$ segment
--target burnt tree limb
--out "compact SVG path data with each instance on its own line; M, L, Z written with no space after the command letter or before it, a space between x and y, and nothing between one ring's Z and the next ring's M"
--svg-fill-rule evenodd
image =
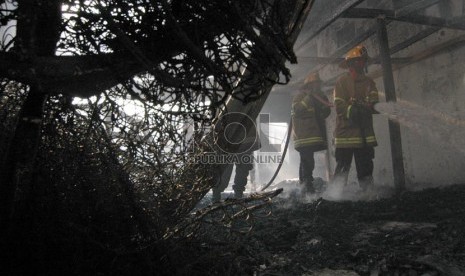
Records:
M47 94L61 94L86 98L97 94L120 83L122 79L129 78L136 74L145 71L144 67L139 63L132 59L114 54L110 54L90 56L50 56L32 57L26 59L15 53L0 53L0 59L3 61L0 64L0 76L29 85L39 86L41 91L46 91Z
M33 214L27 202L35 196L33 194L35 162L40 142L45 102L48 96L41 86L31 84L27 96L19 114L17 125L9 147L4 157L0 159L4 161L0 166L0 192L1 196L0 201L1 206L0 217L0 237L7 239L10 231L14 231L12 219L24 220L28 223L27 217ZM18 10L19 16L17 32L18 51L25 55L53 56L60 33L56 27L61 17L61 0L56 0L37 3L37 1L25 0L18 2ZM48 33L44 35L46 29Z

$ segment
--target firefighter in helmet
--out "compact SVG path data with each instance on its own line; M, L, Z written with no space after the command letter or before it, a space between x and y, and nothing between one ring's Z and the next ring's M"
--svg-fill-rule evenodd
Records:
M337 115L335 133L335 155L337 164L334 175L335 179L347 184L348 175L351 165L352 159L354 156L358 182L364 192L373 187L373 170L374 148L377 144L373 126L373 114L375 114L374 106L378 101L378 92L374 82L370 77L366 76L368 56L367 49L360 44L348 52L344 60L340 65L341 68L348 69L348 72L339 77L336 83L334 91L334 103Z
M294 148L299 152L300 156L299 175L299 180L305 192L314 193L313 176L313 172L315 164L314 157L315 152L323 150L327 148L326 143L326 134L325 119L330 115L330 104L327 98L321 90L321 81L318 72L312 72L306 78L303 85L297 95L293 97L292 110Z

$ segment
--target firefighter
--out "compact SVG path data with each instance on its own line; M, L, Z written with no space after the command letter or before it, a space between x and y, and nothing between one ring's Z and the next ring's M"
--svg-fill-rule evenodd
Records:
M226 149L222 149L224 154L225 153L232 156L233 163L224 165L218 173L218 184L212 188L212 201L217 203L221 198L221 194L228 186L232 174L233 166L235 166L235 172L234 183L232 187L234 192L234 198L242 198L247 185L249 173L254 167L253 160L254 162L253 152L261 148L261 144L255 124L248 116L240 113L232 113L221 118L219 123L215 123L219 126L224 127L230 124L238 124L243 125L243 131L245 132L233 135L227 132L224 134L227 144L235 145L240 144L238 149L232 152Z
M314 153L326 149L326 134L325 119L330 115L330 105L326 96L321 91L321 81L318 72L312 72L306 78L303 85L297 95L293 97L292 110L294 148L299 152L300 156L299 175L299 180L304 192L314 193L315 189L313 181L313 171L315 166Z
M359 45L348 52L344 60L340 65L341 68L348 69L348 72L339 77L336 83L334 91L334 103L337 115L335 133L335 156L337 164L334 175L336 181L340 181L346 185L353 156L354 157L358 181L361 188L364 192L373 187L373 169L374 147L378 146L373 127L373 114L375 114L374 106L378 101L378 92L374 82L370 77L366 76L368 56L367 50L363 45Z

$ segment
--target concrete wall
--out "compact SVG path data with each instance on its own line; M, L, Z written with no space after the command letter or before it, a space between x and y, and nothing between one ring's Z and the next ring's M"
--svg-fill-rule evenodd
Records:
M461 129L465 126L454 120L448 120L449 117L460 121L465 119L465 48L461 47L440 54L394 72L398 98L406 104L410 103L414 104L410 118L413 122L403 124L402 133L407 178L409 183L442 184L465 183L465 156L463 150L465 137L461 136ZM421 42L416 48L428 47L429 44L440 43L451 37L464 34L462 33L444 30ZM439 115L442 120L437 120L435 115ZM382 89L382 85L378 86Z

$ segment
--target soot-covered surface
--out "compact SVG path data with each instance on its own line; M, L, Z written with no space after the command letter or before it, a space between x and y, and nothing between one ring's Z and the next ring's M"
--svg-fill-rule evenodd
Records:
M241 274L264 275L452 275L465 275L465 190L465 185L455 185L442 188L436 188L413 192L406 192L399 196L369 201L332 201L321 198L310 201L302 201L292 197L278 199L274 200L271 214L267 216L255 216L253 230L241 240L242 244L236 244L234 253L227 258L229 263L224 265L231 275Z

